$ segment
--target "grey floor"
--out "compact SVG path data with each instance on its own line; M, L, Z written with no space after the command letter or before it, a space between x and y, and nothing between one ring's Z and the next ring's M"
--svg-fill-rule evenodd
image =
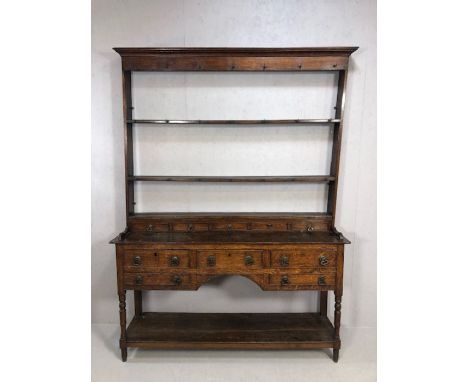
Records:
M361 382L376 381L376 331L372 328L342 328L342 348L340 352L340 360L336 365L330 358L331 352L327 350L299 351L172 351L129 349L127 363L121 362L118 346L119 325L92 325L92 382L111 381L116 382L120 381L193 382L230 381L243 382L266 381L271 382L332 381Z

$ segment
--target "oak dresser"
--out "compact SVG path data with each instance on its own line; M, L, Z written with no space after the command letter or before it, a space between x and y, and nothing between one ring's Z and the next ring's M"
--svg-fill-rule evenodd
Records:
M124 131L125 143L126 229L110 242L116 245L117 283L120 311L120 345L122 360L127 361L127 347L158 349L306 349L333 348L333 360L337 362L341 345L340 336L341 304L343 284L344 245L350 243L335 227L336 205L345 94L349 57L356 47L328 47L324 48L115 48L122 61ZM165 176L140 175L134 173L134 128L135 124L168 125L258 125L331 125L333 133L329 174L301 176ZM133 118L132 93L132 74L136 71L252 71L257 73L283 71L336 71L337 94L335 114L332 118L273 120L139 120ZM322 183L327 186L328 202L326 212L276 213L139 213L135 211L135 186L136 182L273 182ZM142 292L152 290L196 290L211 279L223 275L239 275L250 279L264 291L288 291L303 290L318 291L320 298L318 311L311 313L160 313L143 311ZM126 293L129 289L134 291L135 315L127 327ZM335 298L333 324L327 316L328 291L333 291Z

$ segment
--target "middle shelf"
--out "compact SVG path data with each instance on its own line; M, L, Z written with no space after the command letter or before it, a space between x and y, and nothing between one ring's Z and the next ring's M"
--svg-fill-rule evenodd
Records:
M299 176L127 176L127 182L141 181L158 182L170 181L168 182L214 182L221 183L230 182L249 183L254 182L277 183L287 183L291 182L302 183L327 183L334 182L336 178L333 176L321 175L306 176L303 175Z
M128 124L174 124L178 125L182 124L187 125L252 125L273 124L271 125L280 124L327 124L331 123L333 124L340 123L342 120L335 118L322 118L320 119L260 119L242 120L209 120L205 119L191 120L180 120L158 119L129 119L125 122Z

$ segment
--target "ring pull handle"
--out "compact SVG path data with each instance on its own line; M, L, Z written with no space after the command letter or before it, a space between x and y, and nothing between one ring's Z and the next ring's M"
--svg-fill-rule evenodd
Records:
M318 280L318 284L324 286L322 285L326 285L326 281L325 276L319 276Z
M179 266L180 264L180 258L177 256L172 256L170 259L170 266Z
M281 278L281 285L285 285L289 284L289 280L288 275L283 275Z
M244 261L246 266L250 266L254 264L254 260L252 256L248 255L247 254L244 258Z
M329 263L328 257L326 256L320 256L319 258L319 262L320 266L327 266Z
M141 265L142 261L141 262L141 257L139 256L134 256L133 259L133 264L134 266L138 266Z
M213 255L211 255L207 257L207 265L210 267L214 267L216 264L216 257Z
M135 284L138 285L142 285L143 283L143 277L141 275L137 275L135 278Z
M172 278L173 283L177 285L180 285L182 281L181 277L178 275L174 275Z
M289 257L284 255L280 257L280 265L283 266L289 266Z

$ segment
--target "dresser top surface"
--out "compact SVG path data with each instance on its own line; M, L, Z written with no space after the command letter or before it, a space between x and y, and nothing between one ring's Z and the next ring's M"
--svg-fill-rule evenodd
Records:
M228 233L224 232L208 232L187 232L153 233L130 232L122 239L116 238L110 243L119 244L139 244L143 243L178 244L215 244L219 243L223 244L232 243L238 244L243 243L274 244L350 244L349 240L338 234L331 232L324 231L310 232L251 232L233 231Z

